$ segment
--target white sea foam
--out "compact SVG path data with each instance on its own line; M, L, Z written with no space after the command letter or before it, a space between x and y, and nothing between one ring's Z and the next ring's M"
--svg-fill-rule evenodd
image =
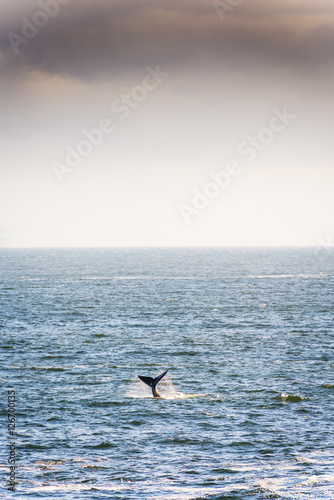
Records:
M206 393L191 394L180 392L178 391L172 381L168 374L159 384L158 389L161 395L161 398L154 398L151 390L148 386L139 380L132 383L132 384L126 393L126 397L135 398L148 398L168 400L183 399L194 398L199 397L203 397L209 395Z

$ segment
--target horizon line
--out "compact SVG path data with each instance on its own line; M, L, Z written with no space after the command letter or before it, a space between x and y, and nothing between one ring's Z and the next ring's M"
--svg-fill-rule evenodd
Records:
M146 249L144 248L151 249L221 249L228 248L232 249L243 248L243 249L260 248L320 248L318 247L334 248L334 245L277 245L269 244L267 245L211 245L209 246L201 245L132 245L99 246L87 246L89 245L81 246L51 246L47 245L43 246L0 246L0 250L23 249L21 250L36 249Z

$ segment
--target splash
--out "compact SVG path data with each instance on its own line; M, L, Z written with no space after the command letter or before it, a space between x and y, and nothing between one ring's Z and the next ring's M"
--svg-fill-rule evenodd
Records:
M126 393L126 397L133 398L149 398L157 400L169 400L184 399L200 397L207 396L207 394L190 394L179 392L176 388L168 374L159 384L159 392L161 392L161 398L154 398L150 388L138 380L138 381L134 382Z
M282 393L281 396L282 403L283 402L300 402L308 399L307 397L303 397L299 395L295 395Z

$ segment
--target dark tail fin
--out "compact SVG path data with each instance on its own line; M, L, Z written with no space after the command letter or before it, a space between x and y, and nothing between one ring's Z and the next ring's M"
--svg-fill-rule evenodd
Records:
M151 377L146 377L138 375L139 379L143 381L146 384L151 387L152 387L152 384L154 379Z
M153 387L157 385L160 380L165 376L168 371L168 368L167 370L153 380Z
M168 368L167 370L157 377L153 379L154 378L142 376L138 375L139 379L152 388L152 392L154 397L161 397L159 393L155 388L159 381L165 376L168 371Z

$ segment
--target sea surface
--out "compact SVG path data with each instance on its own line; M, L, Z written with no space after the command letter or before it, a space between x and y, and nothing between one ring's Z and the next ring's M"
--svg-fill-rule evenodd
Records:
M231 249L142 249L0 249L1 411L1 498L48 499L187 500L334 499L334 254L328 249ZM16 492L7 490L9 445L14 439L16 456ZM168 368L168 375L157 385L163 399L153 398L149 388L138 379L138 374L155 377ZM15 437L10 436L7 427L7 390L15 390Z

